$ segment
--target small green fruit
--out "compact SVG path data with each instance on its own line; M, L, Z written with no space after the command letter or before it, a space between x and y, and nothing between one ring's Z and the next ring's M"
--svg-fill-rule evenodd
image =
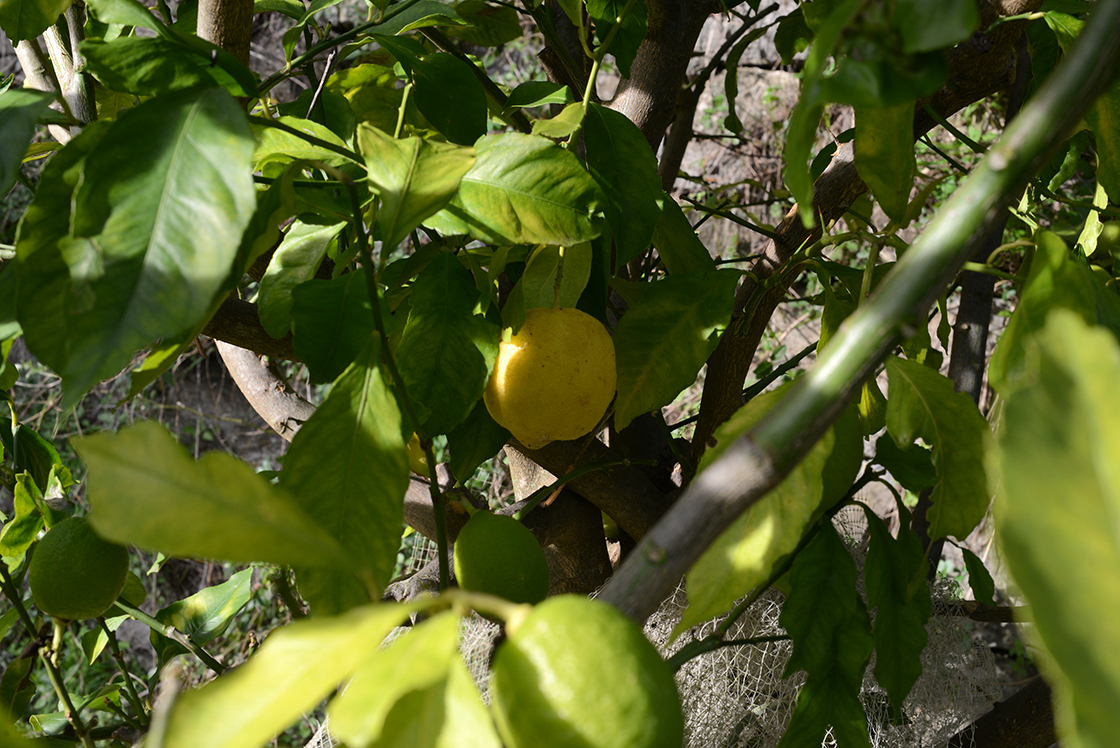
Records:
M512 517L482 511L474 514L460 532L454 545L454 570L459 586L467 590L495 595L517 603L538 603L547 596L550 584L548 565L540 546L531 532Z
M491 704L498 729L506 748L679 748L683 741L683 716L673 671L643 634L640 628L611 605L579 596L562 594L539 605L517 626L510 622L508 639L498 647L492 665Z
M126 548L103 540L94 531L85 517L70 517L54 525L38 543L29 568L29 583L35 604L45 613L59 620L84 620L98 617L111 607L123 590L128 572L128 553Z

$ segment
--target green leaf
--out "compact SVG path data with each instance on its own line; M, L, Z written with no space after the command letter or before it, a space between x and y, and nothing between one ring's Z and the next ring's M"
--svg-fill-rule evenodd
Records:
M236 573L224 583L203 589L197 593L161 609L154 615L155 619L188 636L194 644L203 645L222 635L252 597L252 567ZM165 663L175 656L189 652L181 644L152 631L150 637L160 662Z
M546 245L535 250L531 255L510 299L515 295L520 295L517 303L521 303L523 310L539 307L552 307L555 299L555 285L557 272L560 267L560 248L553 245ZM561 307L575 307L589 280L593 253L590 243L582 243L565 249L559 299Z
M165 35L167 27L161 22L144 6L136 0L88 0L87 4L93 11L99 21L106 24L118 24L124 26L133 26L155 30Z
M622 78L631 78L631 66L635 58L638 48L647 35L647 17L648 13L645 0L638 0L623 19L621 26L610 44L609 51L616 58ZM601 45L614 26L617 19L627 4L627 0L586 0L586 9L594 24L596 40Z
M282 338L289 332L292 320L293 288L313 278L332 244L346 225L342 222L331 223L316 215L308 215L294 221L277 248L260 283L258 306L260 321L266 332L274 338Z
M427 221L426 225L446 235L465 234L491 244L548 244L571 246L597 237L602 232L594 217L603 204L603 196L598 186L573 153L544 138L518 133L486 135L476 146L477 162L463 178L458 193L447 207Z
M875 107L859 106L855 107L855 164L858 172L888 217L897 222L903 222L907 210L915 169L913 135L914 101L910 100L888 106Z
M825 16L818 18L805 17L817 35L806 59L802 75L801 97L790 117L785 149L786 171L785 178L790 191L798 203L802 220L810 228L816 221L812 211L812 181L809 174L808 165L824 104L822 89L822 78L842 31L863 4L862 0L844 0L840 2L822 5Z
M980 17L976 0L943 0L935 4L920 0L897 0L892 23L899 29L903 42L903 49L907 54L930 51L951 47L969 37L979 27Z
M791 64L795 55L807 49L813 38L813 33L807 25L801 8L799 7L779 19L774 38L775 46L785 66Z
M31 670L38 660L38 652L18 656L8 663L0 679L0 706L5 718L0 721L0 730L7 730L0 733L4 740L4 746L32 746L36 745L17 736L10 715L23 715L29 707L31 699L36 695L35 685L31 678Z
M210 57L171 38L130 36L116 38L110 42L92 39L83 42L81 48L87 71L113 91L144 96L152 96L171 91L198 86L221 86L234 96L251 97L257 94L251 75L246 81L244 75L233 77L224 68L212 63Z
M61 459L54 446L26 424L22 423L12 429L10 416L2 415L0 419L0 440L13 463L14 472L18 474L25 471L29 473L42 493L47 493L50 482L50 475L53 468L61 465Z
M628 310L616 328L614 336L617 361L618 393L615 405L615 427L623 429L637 416L668 404L686 387L691 385L717 343L730 318L735 288L741 276L737 271L722 270L714 272L691 273L669 276L649 285L639 302Z
M920 437L932 450L932 459L939 478L931 493L932 506L928 513L931 539L951 536L961 539L967 537L984 516L990 502L983 466L983 444L989 425L968 395L955 391L951 380L923 365L893 356L886 361L890 396L887 403L887 429L899 447L905 449Z
M1115 742L1116 716L1120 709L1120 627L1100 624L1120 609L1120 489L1120 396L1115 383L1120 380L1120 350L1114 337L1104 330L1090 328L1072 311L1054 310L1039 333L1026 342L1033 351L1019 388L1006 394L998 441L990 460L993 487L997 488L997 521L1002 553L1018 587L1030 603L1035 631L1050 655L1040 661L1056 694L1055 711L1063 744L1105 748Z
M868 607L877 609L873 631L876 649L875 679L888 693L894 716L900 719L902 705L923 670L921 655L929 638L926 626L932 611L931 593L926 580L927 565L925 551L919 538L910 528L910 513L900 505L900 529L897 538L892 537L884 521L868 508L864 508L870 532L870 541L864 567L864 579Z
M430 435L445 434L463 421L481 397L497 356L501 330L498 324L473 311L478 302L478 294L470 274L451 253L442 253L414 280L409 318L396 353L398 366L411 398L428 411L421 424Z
M675 274L716 270L716 265L710 254L699 238L677 202L668 195L664 195L662 211L652 237L652 241L668 273Z
M809 525L847 493L862 463L862 440L859 421L853 408L849 407L825 433L801 463L774 489L753 505L724 531L687 573L688 605L674 633L679 632L729 610L742 595L764 583L784 559L798 547ZM784 395L789 384L775 390L757 395L715 431L716 444L704 452L699 468L702 472L738 437L755 425Z
M657 169L657 161L644 135L626 116L598 104L591 103L584 121L584 132L588 169L608 198L605 213L617 247L617 265L627 264L648 248L662 211L665 195Z
M496 47L520 38L522 34L518 12L514 7L492 5L481 0L464 0L455 5L455 10L467 25L463 26L450 25L444 30L447 35L464 41L470 44L486 47Z
M573 101L571 90L567 85L545 81L528 81L517 86L510 94L506 103L506 109L537 107L553 104L567 105Z
M316 615L331 615L378 598L393 573L403 520L403 497L408 485L408 466L397 403L380 368L381 349L376 337L371 337L362 353L334 384L328 396L295 436L286 455L279 485L289 490L343 548L351 560L353 571L302 569L297 572L300 591Z
M906 489L916 494L934 486L938 480L937 471L933 464L929 449L919 444L913 444L905 449L900 449L889 434L885 434L876 439L875 461L887 469L896 480Z
M253 168L259 170L270 163L286 163L296 160L302 160L319 162L330 166L341 167L352 164L353 160L336 151L311 143L299 136L278 128L267 126L258 120L253 122L253 132L256 138L256 148L252 158ZM277 122L287 125L314 137L340 147L347 148L346 144L332 131L324 125L308 120L291 117L281 117Z
M445 611L415 627L367 659L355 673L345 692L331 702L329 715L333 735L350 745L363 746L378 744L389 713L407 694L423 690L446 679L451 662L458 659L458 640L459 616L451 611ZM429 729L440 731L443 714L437 714ZM435 745L433 741L422 745Z
M995 590L995 584L983 561L971 551L962 547L961 549L969 576L969 584L973 591L974 598L979 602L985 605L997 605L994 598Z
M0 0L0 28L11 41L13 46L21 41L34 39L51 26L70 5L70 0Z
M13 516L0 531L0 556L12 558L22 556L35 540L39 531L44 525L43 517L39 509L36 499L42 500L42 493L28 473L17 474L14 490Z
M866 667L874 645L868 612L855 587L857 572L851 555L830 522L824 522L817 534L797 557L790 573L791 589L778 622L793 639L793 650L786 667L787 677L799 669L807 671L807 678L798 695L791 720L778 748L796 748L820 744L831 725L836 743L847 748L869 748L866 716L859 696Z
M160 424L144 420L115 434L103 433L70 440L88 468L87 493L92 508L91 521L97 531L107 539L159 551L169 556L220 559L237 563L261 561L285 565L348 568L348 562L333 539L284 492L270 485L246 464L226 454L211 451L195 462Z
M396 248L405 237L425 220L446 206L458 189L461 179L475 163L474 150L415 137L396 139L369 124L362 124L358 132L359 146L366 162L372 190L379 196L381 204L375 217L387 252Z
M1051 232L1040 232L1036 237L1036 249L1032 258L1028 278L1020 294L1019 302L996 346L989 364L989 382L998 393L1006 394L1022 376L1028 365L1026 340L1043 327L1050 311L1055 308L1064 308L1075 312L1087 322L1096 321L1096 313L1093 302L1094 296L1092 274L1082 262L1071 257L1068 247L1058 235Z
M37 120L41 114L54 99L50 94L30 89L9 89L0 96L0 195L6 195L15 182L22 163L23 157L33 137Z
M1114 83L1094 104L1085 115L1085 121L1094 135L1097 155L1097 179L1104 187L1113 203L1120 201L1120 84Z
M577 101L567 105L557 115L544 119L539 119L533 122L532 135L544 137L555 140L568 138L581 130L587 111L582 101Z
M453 475L461 482L467 482L482 463L496 455L498 451L511 437L509 431L495 422L483 403L480 399L465 420L447 434L450 457L449 466Z
M186 692L174 703L163 742L164 748L240 748L263 745L322 701L368 657L376 652L385 636L419 606L387 603L366 606L341 616L302 620L272 633L258 652L245 664L199 689Z
M400 35L412 30L434 26L447 26L462 25L466 22L447 4L433 0L420 0L376 27L377 33L387 35Z
M311 383L324 383L334 381L355 359L375 328L369 298L369 292L364 269L329 280L313 279L292 288L293 341L296 354L308 366Z
M73 192L71 234L45 246L17 247L17 269L20 279L19 312L27 344L36 356L62 376L64 388L63 408L70 407L99 380L113 376L129 363L136 351L159 338L175 337L204 318L226 280L256 202L250 166L253 142L239 105L225 90L188 90L157 97L121 114L85 159L82 181ZM59 223L59 213L37 213L33 220ZM53 192L46 202L51 206L57 198Z

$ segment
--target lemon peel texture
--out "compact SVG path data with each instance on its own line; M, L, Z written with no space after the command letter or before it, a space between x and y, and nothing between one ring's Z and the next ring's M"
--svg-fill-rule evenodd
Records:
M549 570L543 551L530 530L511 517L480 511L473 515L460 532L455 542L453 558L456 580L463 589L495 595L517 603L538 603L547 596L550 584Z
M40 610L56 619L67 620L84 620L99 617L115 602L124 587L128 571L128 552L124 547L104 541L94 531L85 517L70 517L54 525L38 543L29 568L29 584L35 603Z
M538 606L515 628L511 622L508 639L497 648L493 664L491 685L492 707L499 732L507 748L679 748L683 741L683 721L681 705L672 670L637 626L609 604L574 595L552 597Z
M484 394L484 402L492 417L529 449L538 449L555 440L571 440L583 436L597 425L614 395L616 383L615 351L612 339L599 321L584 312L571 308L535 308L527 311L524 325L509 341L500 343L498 358Z

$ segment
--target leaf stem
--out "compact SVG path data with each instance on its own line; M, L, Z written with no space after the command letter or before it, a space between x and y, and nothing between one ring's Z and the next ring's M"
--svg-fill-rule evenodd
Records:
M146 625L156 632L181 645L201 660L206 666L220 676L226 668L197 644L187 635L170 626L159 621L122 598L118 598L116 605L136 620Z
M139 720L146 722L146 712L135 686L114 632L110 630L103 616L99 616L96 620L99 626L108 639L109 646L120 671L124 678L127 693ZM122 712L122 718L128 719Z

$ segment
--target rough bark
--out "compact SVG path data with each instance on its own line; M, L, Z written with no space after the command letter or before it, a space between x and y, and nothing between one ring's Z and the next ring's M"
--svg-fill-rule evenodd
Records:
M197 28L198 36L229 52L247 67L249 63L252 28L253 0L201 0L198 7Z
M231 345L250 350L255 354L281 360L300 361L294 350L291 332L281 339L272 338L264 329L260 322L257 305L231 296L225 300L203 330L203 334Z
M993 709L949 741L946 748L967 748L974 746L985 748L1049 748L1059 740L1055 732L1051 690L1041 677L1036 677L1011 697L995 705Z

